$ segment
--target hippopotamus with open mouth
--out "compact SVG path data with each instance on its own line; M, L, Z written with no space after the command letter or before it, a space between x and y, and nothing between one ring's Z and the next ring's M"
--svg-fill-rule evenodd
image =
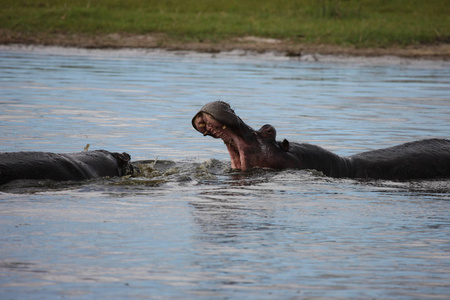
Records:
M450 178L450 140L440 139L431 139L412 142L384 149L370 151L346 157L341 157L327 150L315 145L290 142L285 139L281 141L276 141L276 129L270 125L265 125L256 131L242 121L226 102L216 101L204 105L192 120L193 127L202 134L223 139L231 158L231 169L247 170L255 167L281 169L315 169L330 177L362 178L399 180L441 178Z
M61 154L45 152L12 152L0 153L0 185L19 179L48 179L60 181L75 180L84 180L109 176L110 177L125 175L130 167L130 156L126 153L114 153L104 150L95 150L76 153L65 154Z

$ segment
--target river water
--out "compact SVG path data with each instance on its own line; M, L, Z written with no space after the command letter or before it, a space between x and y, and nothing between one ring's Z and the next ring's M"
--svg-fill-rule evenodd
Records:
M222 141L200 135L192 128L191 118L207 102L219 99L229 102L241 118L256 129L267 123L275 126L280 139L316 144L344 156L424 138L450 138L450 62L407 60L387 57L374 59L309 56L290 58L273 54L251 55L239 52L212 54L135 50L90 50L37 47L1 47L0 52L0 151L30 151L75 152L90 144L90 148L130 153L133 161L144 160L145 176L60 183L41 181L13 183L0 187L0 299L7 299L336 299L447 299L450 293L450 182L446 180L400 182L332 179L310 171L255 170L248 172L231 171L228 154Z

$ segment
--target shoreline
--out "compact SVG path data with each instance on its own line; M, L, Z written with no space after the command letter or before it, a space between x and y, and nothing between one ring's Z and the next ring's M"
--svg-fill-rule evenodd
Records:
M216 42L202 41L183 41L172 39L163 34L147 34L143 35L119 33L93 36L78 34L50 34L42 33L33 35L18 33L0 29L0 45L31 45L68 47L92 49L115 49L126 48L159 49L171 51L192 51L202 53L213 53L228 52L236 50L247 52L264 53L277 53L289 57L300 57L313 54L353 57L371 57L394 56L400 58L450 61L450 44L423 45L405 46L395 46L384 48L358 48L349 46L304 44L290 40L282 40L249 36L232 38Z

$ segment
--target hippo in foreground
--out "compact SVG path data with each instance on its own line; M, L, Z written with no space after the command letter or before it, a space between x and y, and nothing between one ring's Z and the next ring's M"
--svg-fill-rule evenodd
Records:
M110 177L125 175L130 165L130 156L126 153L114 153L104 150L96 150L94 151L86 151L77 153L63 154L44 152L14 152L0 153L0 185L19 179L48 179L60 181L75 180L84 180L109 176Z
M270 125L265 125L256 131L246 124L238 117L227 103L220 101L207 103L192 119L192 124L195 129L204 135L209 135L223 140L230 154L232 169L248 170L255 167L281 169L314 169L328 176L339 178L344 177L349 178L402 180L417 179L450 178L450 140L440 139L432 139L412 142L384 149L370 151L346 157L341 157L318 146L286 141L276 141L276 129Z

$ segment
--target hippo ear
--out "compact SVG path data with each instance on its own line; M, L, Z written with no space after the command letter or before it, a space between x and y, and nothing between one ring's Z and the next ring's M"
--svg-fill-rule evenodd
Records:
M128 163L131 159L130 155L128 153L124 152L122 153L110 153L120 162Z
M285 139L280 143L281 148L286 152L290 151L289 150L289 141Z

